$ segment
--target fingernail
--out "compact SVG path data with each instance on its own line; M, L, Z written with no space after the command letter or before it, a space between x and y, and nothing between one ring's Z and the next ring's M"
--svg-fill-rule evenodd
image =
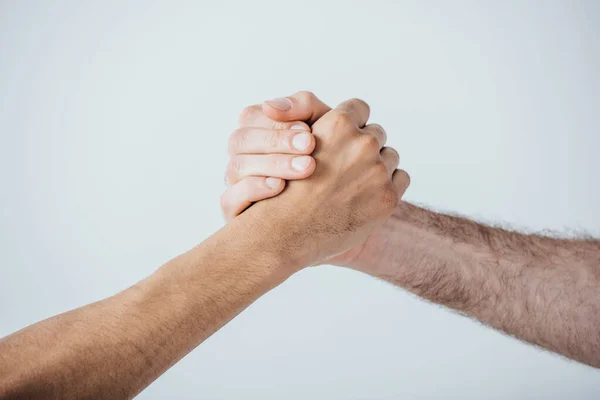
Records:
M302 172L306 170L309 165L311 161L311 157L307 156L302 156L298 157L295 157L292 161L292 167L296 170L300 172Z
M267 104L276 109L282 111L286 111L290 110L292 105L290 100L286 98L277 98L275 99L266 101Z
M294 136L292 140L292 144L294 148L300 151L304 151L309 148L309 147L311 143L311 138L309 134L307 133L299 133Z
M277 189L279 188L281 183L281 179L279 178L268 177L267 179L266 177L266 184L272 189Z
M300 130L305 131L307 130L305 125L297 124L294 125L290 127L291 130Z

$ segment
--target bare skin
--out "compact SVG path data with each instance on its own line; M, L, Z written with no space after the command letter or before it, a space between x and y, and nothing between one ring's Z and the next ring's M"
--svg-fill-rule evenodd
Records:
M521 234L480 224L464 218L437 213L401 201L393 215L363 243L329 260L331 264L352 268L391 282L433 302L447 306L510 335L589 365L600 368L600 241L592 239L573 240ZM231 136L233 158L244 156L244 164L237 172L251 170L256 158L266 154L279 153L278 157L289 157L284 145L277 146L272 128L283 123L292 125L302 121L310 125L329 109L311 93L301 92L289 97L289 107L273 107L271 102L247 108L240 124L243 130L252 127L261 129L262 137L253 139L257 142L273 144L259 149L255 146L252 155L247 154L237 131ZM222 196L222 206L225 217L231 220L253 202L276 196L277 192L259 192L253 185L245 183L249 176L239 173L231 177L232 184ZM251 177L255 182L263 182L268 177L287 178L279 169L261 170L261 177Z
M311 160L314 172L310 178L289 184L286 191L279 196L263 201L237 218L198 246L168 262L148 278L112 297L37 323L0 340L0 399L121 399L133 397L179 360L259 297L304 267L322 263L332 256L361 243L391 215L408 185L405 172L396 170L398 155L394 150L384 147L380 129L366 125L370 109L363 101L351 100L331 111L314 124L312 140L318 145Z

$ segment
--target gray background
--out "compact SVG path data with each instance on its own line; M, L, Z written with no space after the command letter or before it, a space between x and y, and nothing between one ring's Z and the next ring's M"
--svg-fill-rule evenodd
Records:
M372 121L383 124L414 180L406 198L485 220L531 230L553 229L567 234L600 233L598 133L600 109L600 1L527 2L283 1L198 2L0 1L0 336L36 321L115 293L147 275L171 257L200 242L223 224L218 206L226 161L226 141L243 106L303 89L312 90L331 105L353 96L366 99L372 106ZM159 379L139 398L208 399L362 399L597 398L600 393L600 373L521 343L365 275L329 266L303 271L260 300Z

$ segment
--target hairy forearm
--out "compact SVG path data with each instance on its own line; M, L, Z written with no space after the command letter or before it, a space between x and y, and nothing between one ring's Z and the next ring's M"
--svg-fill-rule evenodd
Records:
M363 250L379 255L374 261L353 267L387 280L431 301L450 307L514 336L593 366L600 367L600 242L596 240L557 239L536 235L526 235L491 227L461 218L432 212L403 202L393 216L378 233L383 240L374 241L382 248Z
M0 398L55 399L75 399L132 398L171 366L264 293L285 279L275 254L262 251L252 240L252 230L236 228L236 221L202 244L167 263L151 276L132 287L108 299L59 315L26 328L0 341Z

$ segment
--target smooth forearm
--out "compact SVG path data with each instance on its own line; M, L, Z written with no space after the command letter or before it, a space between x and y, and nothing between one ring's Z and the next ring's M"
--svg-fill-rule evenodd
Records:
M151 276L132 287L108 299L62 314L26 328L0 341L0 398L78 398L129 398L138 393L171 366L264 293L285 279L275 255L259 250L245 238L250 233L228 226L202 244L167 263Z
M600 262L600 242L592 240L578 240L556 239L535 235L525 235L483 225L462 218L435 213L404 202L378 234L387 239L376 241L383 247L371 253L380 255L372 262L353 267L387 280L431 301L450 307L514 336L594 366L600 367Z

